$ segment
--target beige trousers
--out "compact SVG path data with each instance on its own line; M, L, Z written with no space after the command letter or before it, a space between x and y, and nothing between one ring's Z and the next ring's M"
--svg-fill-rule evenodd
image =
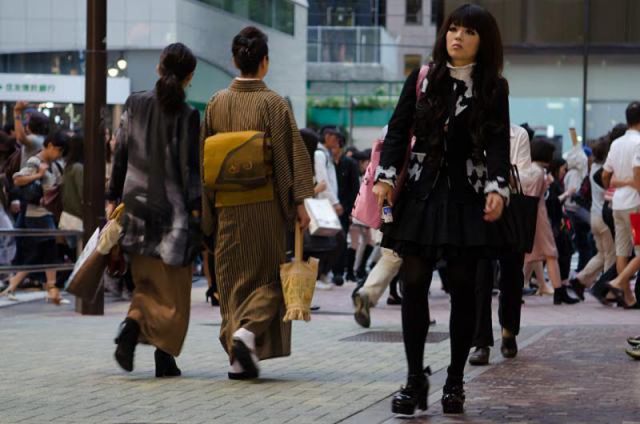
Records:
M392 250L385 248L381 249L382 254L381 258L370 272L364 285L358 292L367 295L372 305L375 305L389 285L392 280L400 270L403 260Z
M597 249L597 253L577 275L578 280L584 285L588 287L592 285L602 272L604 272L616 263L616 251L613 238L611 232L600 215L591 213L591 228Z

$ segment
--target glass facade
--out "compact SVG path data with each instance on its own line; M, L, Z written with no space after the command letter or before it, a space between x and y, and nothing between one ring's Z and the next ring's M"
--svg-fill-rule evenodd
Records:
M568 46L582 44L585 40L585 15L587 4L585 0L444 0L444 17L463 4L468 3L478 4L489 10L495 17L501 29L505 45L507 46L524 44ZM640 19L640 2L633 0L589 0L589 43L596 45L632 45L640 42L640 27L637 23Z
M295 6L290 0L198 0L201 2L224 10L263 25L271 27L287 34L294 35L295 11Z
M69 51L65 52L44 52L32 53L0 54L0 73L22 73L45 74L72 75L83 75L85 72L84 55L84 51Z
M376 27L308 27L308 62L315 63L380 63L381 45L381 34L382 28Z

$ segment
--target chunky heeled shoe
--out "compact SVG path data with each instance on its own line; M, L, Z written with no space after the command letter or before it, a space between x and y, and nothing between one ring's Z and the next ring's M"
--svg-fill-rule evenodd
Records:
M570 296L569 295L565 286L555 289L553 295L553 301L554 305L559 305L563 303L568 304L575 304L579 302L579 300Z
M574 278L569 280L572 289L580 300L583 301L585 300L584 293L586 289L586 287L576 278Z
M173 356L159 349L156 349L154 354L155 364L155 376L159 378L166 377L175 377L181 375L181 371L178 367Z
M423 374L413 375L409 375L406 386L402 387L398 393L393 397L391 411L395 414L407 416L414 416L416 408L423 411L427 411L427 399L429 388L429 384L428 375L431 375L431 370L427 366Z
M114 341L117 345L117 347L114 355L117 362L121 368L128 372L133 371L134 365L134 354L140 332L139 324L134 320L130 318L126 318L121 325L120 332Z
M453 384L446 383L443 389L443 395L441 401L442 406L444 414L460 414L464 412L465 393L463 386L464 382Z

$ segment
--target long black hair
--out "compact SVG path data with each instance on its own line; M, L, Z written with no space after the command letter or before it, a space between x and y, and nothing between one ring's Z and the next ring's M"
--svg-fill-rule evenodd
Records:
M66 161L65 169L70 168L73 164L78 163L82 164L84 161L83 146L84 148L84 138L82 133L73 133L68 142L68 150L65 157Z
M439 160L442 153L442 141L444 137L444 126L448 109L447 100L451 94L447 80L449 73L447 66L450 59L447 49L447 33L452 25L473 29L478 33L480 42L472 74L474 105L470 121L473 146L472 156L474 160L481 160L486 143L487 132L504 123L494 122L489 118L501 84L508 95L508 85L502 75L504 58L502 40L496 20L488 11L477 5L465 4L452 12L439 30L433 51L433 61L430 65L427 88L417 105L416 114L416 136L421 143L427 146L429 160Z
M184 81L193 73L196 67L197 61L196 57L188 47L181 43L174 43L166 46L161 55L158 68L160 76L155 85L159 103L164 111L171 114L177 112L182 106L185 100L186 96L183 86Z

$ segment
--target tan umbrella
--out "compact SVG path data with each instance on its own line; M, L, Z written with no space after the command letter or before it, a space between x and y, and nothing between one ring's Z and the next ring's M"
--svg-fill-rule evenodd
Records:
M319 262L318 258L309 258L308 262L303 261L303 238L299 223L296 220L295 233L295 254L294 259L289 263L280 265L280 274L287 311L284 317L283 321L300 320L309 321L311 318L310 309L316 282Z

